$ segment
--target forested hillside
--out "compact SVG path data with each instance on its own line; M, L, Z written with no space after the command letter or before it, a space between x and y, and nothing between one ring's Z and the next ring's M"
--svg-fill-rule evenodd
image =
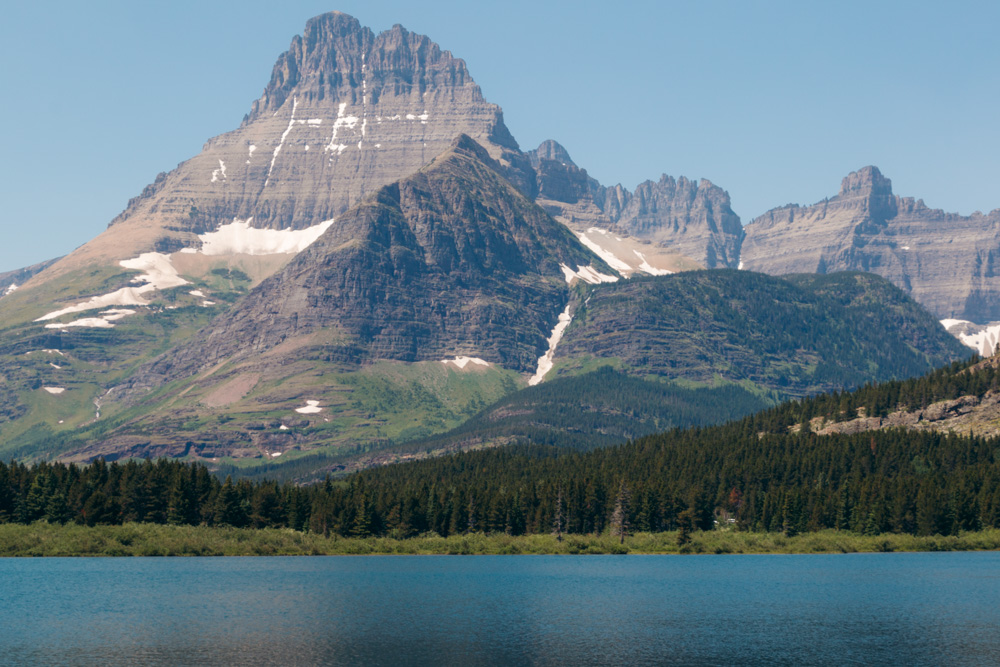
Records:
M546 533L558 530L568 533L709 529L718 524L746 530L796 532L833 528L865 533L947 534L1000 526L1000 447L995 439L894 429L851 435L822 436L794 427L812 415L850 412L857 409L888 410L899 404L926 405L943 398L998 390L1000 377L995 364L974 360L917 379L791 403L722 426L669 431L623 445L581 453L535 445L486 450L377 469L307 487L271 482L221 482L201 466L169 462L95 463L85 467L52 464L0 466L0 521L28 522L40 519L91 524L133 522L307 528L324 534L413 536L432 531L442 535L469 532Z
M642 436L671 429L718 424L760 411L777 403L781 394L751 389L737 384L722 384L718 386L685 387L663 381L642 379L605 366L595 371L577 376L562 377L507 396L452 431L402 446L400 450L418 450L426 448L463 447L481 443L531 443L583 449L616 444Z
M669 276L636 278L614 284L590 286L556 353L556 371L575 372L601 359L634 373L703 382L720 379L748 383L796 397L920 375L954 360L970 357L970 352L904 292L877 275L860 273L775 277L745 271L717 270L688 272Z

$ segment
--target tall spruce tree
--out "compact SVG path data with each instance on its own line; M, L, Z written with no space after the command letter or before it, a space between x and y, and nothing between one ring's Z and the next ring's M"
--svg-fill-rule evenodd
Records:
M610 521L612 534L620 537L620 544L624 544L625 537L629 534L630 525L629 521L630 501L631 497L628 485L623 479L619 485L614 508Z

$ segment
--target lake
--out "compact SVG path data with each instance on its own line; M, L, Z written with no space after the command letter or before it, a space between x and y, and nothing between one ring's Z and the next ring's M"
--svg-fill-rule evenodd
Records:
M1000 664L1000 553L731 556L509 556L59 559L0 559L0 664L100 665L523 664L850 664L964 665Z

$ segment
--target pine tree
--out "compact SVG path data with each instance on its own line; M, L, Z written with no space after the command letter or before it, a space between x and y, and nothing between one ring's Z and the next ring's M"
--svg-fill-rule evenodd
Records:
M57 490L49 496L46 506L44 519L51 523L64 523L70 518L70 513L65 494L61 490Z
M474 533L477 529L477 510L474 496L470 494L468 509L467 528L466 533Z
M354 519L350 531L352 536L361 538L370 536L372 526L370 510L370 506L366 498L362 495L359 499L358 503L355 509Z
M623 479L620 484L616 498L614 510L611 517L611 526L612 534L620 537L620 544L623 544L625 539L629 532L629 516L630 492L628 486Z
M557 541L562 541L562 534L564 529L565 521L564 516L565 508L563 499L562 488L560 487L558 491L553 514L553 533L555 534Z
M677 542L678 546L682 547L691 541L691 532L693 531L695 522L695 511L690 507L680 513L677 518L678 531L677 536Z
M246 522L246 514L242 506L238 491L233 484L231 477L227 477L226 481L220 489L215 504L215 520L217 524L228 525L238 527L244 526Z

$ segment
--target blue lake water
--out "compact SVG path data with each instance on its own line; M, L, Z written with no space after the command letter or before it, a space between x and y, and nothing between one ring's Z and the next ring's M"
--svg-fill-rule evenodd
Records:
M328 557L181 559L0 559L0 664L99 665L526 664L796 664L850 664L941 665L1000 664L1000 554L991 553L778 556Z

